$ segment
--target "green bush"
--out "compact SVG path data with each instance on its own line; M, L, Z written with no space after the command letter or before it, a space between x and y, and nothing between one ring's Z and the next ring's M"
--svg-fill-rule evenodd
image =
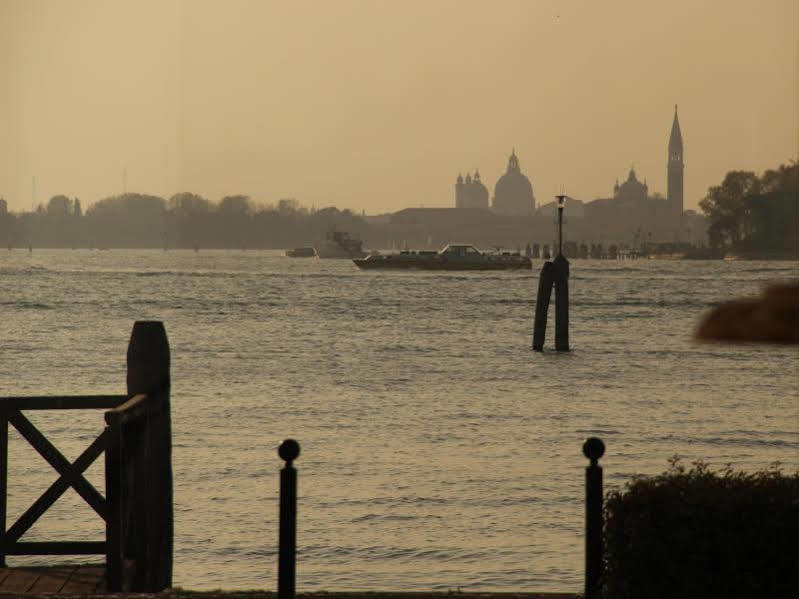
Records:
M605 571L602 583L604 597L608 599L635 598L678 598L799 598L799 473L785 475L775 466L769 470L748 474L727 468L716 473L700 462L687 469L674 458L668 471L660 476L635 478L623 491L608 493L605 505Z

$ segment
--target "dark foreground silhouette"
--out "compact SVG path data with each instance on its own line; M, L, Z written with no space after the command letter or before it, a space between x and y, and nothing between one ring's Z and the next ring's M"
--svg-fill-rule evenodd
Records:
M793 344L799 344L799 281L768 286L761 297L737 299L722 304L706 315L696 331L696 337L701 340L732 342L767 342Z

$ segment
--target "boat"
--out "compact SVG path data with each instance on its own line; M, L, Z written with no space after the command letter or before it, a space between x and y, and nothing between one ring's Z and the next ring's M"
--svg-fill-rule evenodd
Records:
M349 233L341 231L328 231L324 242L316 248L317 255L321 258L326 259L330 258L351 259L358 259L363 258L368 255L362 248L362 241L355 238L351 237Z
M532 269L532 261L530 257L522 255L518 252L483 252L473 245L469 244L449 244L438 251L419 250L421 251L404 250L397 254L371 254L364 258L352 260L360 269L409 269L432 270L505 270Z
M284 252L287 257L297 258L314 257L317 255L316 251L314 247L297 247L299 248L289 249Z

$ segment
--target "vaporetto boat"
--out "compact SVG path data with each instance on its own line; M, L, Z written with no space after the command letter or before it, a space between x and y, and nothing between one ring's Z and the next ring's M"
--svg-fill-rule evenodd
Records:
M391 254L371 254L361 259L354 259L353 261L360 269L408 269L431 270L509 270L532 269L532 262L530 258L517 252L483 252L473 245L469 244L449 244L439 251L420 251L404 250L399 253Z

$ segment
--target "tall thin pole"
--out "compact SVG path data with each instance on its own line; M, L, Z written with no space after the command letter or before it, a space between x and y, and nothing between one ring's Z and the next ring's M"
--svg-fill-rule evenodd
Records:
M556 197L558 201L558 254L562 254L562 235L563 215L565 195L557 195Z

